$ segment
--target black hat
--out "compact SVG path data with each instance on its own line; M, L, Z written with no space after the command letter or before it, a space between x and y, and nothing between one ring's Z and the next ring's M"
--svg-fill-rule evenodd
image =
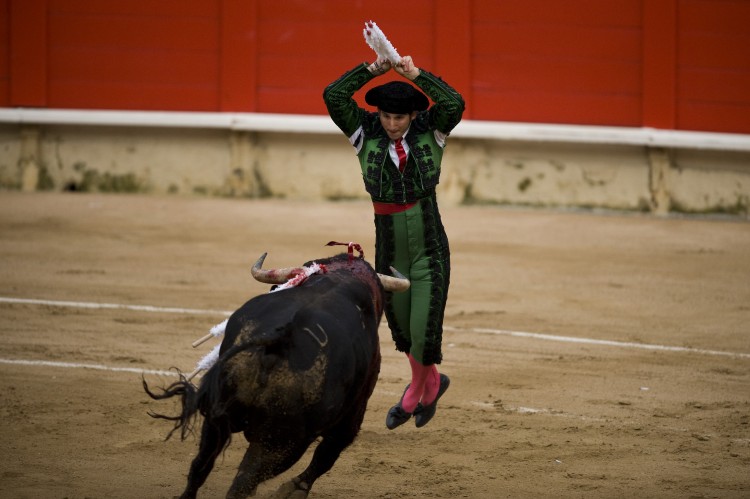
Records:
M425 95L413 86L403 81L391 81L391 82L375 87L368 91L365 96L365 101L369 104L378 108L383 111L396 114L409 114L413 111L422 111L427 109L429 105L429 101Z

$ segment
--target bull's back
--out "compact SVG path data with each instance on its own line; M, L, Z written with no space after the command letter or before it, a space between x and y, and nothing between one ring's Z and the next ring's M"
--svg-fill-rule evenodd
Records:
M295 288L257 297L247 303L229 318L222 353L234 353L224 363L224 374L229 391L245 406L273 418L278 422L286 417L294 419L303 413L308 424L310 418L334 422L337 411L351 401L369 397L379 370L380 355L377 333L378 318L374 317L371 298L366 294L339 289L323 289L321 285L311 288Z

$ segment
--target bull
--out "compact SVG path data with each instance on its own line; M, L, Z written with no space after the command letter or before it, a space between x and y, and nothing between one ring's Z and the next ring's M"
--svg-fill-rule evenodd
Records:
M352 257L351 245L348 253L304 264L306 268L262 269L265 254L253 265L252 274L259 281L270 284L287 284L296 279L304 281L296 286L252 298L232 314L228 320L216 363L207 371L196 388L184 375L159 393L151 392L144 378L142 387L153 400L181 397L182 412L174 417L150 412L152 417L175 421L167 439L178 430L183 441L191 433L198 413L203 417L198 454L192 461L182 498L194 498L212 470L215 460L230 443L232 434L242 432L249 445L227 494L230 499L254 495L259 484L285 471L297 462L313 442L320 438L309 465L302 473L281 485L273 497L289 499L305 498L316 480L333 466L342 451L354 441L360 429L368 402L378 378L381 360L378 333L386 292L405 291L410 283L393 269L395 277L377 274L362 256ZM315 263L322 270L307 277L303 271Z

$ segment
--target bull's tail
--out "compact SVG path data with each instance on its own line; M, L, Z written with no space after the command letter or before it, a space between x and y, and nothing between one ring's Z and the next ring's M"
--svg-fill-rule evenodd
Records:
M179 379L167 387L161 389L161 393L155 393L150 390L144 378L142 380L144 391L154 400L165 400L176 396L181 397L182 408L179 414L172 416L156 413L150 410L148 414L153 418L162 419L174 422L174 426L165 439L169 439L178 430L182 441L193 432L196 419L198 413L205 417L210 418L215 425L226 425L225 432L231 432L231 423L227 417L228 409L228 403L222 395L221 384L221 372L223 364L239 352L248 347L246 346L233 347L223 354L217 362L203 375L199 388L192 384L183 373L179 371Z
M181 372L179 380L162 389L162 393L158 394L151 391L148 386L144 378L142 378L143 387L146 393L154 400L163 400L178 396L182 397L182 408L181 413L175 416L169 416L149 411L149 415L154 418L174 421L174 426L165 439L169 439L179 429L181 438L184 441L188 435L192 433L196 414L199 407L198 395L195 385L194 387Z
M180 371L179 379L158 393L151 392L144 378L142 381L145 392L154 400L163 400L178 396L182 398L182 408L180 414L170 416L149 411L149 415L154 418L163 419L174 422L174 426L165 439L169 439L175 432L179 431L181 439L185 440L193 431L196 418L199 412L205 419L210 419L213 425L222 425L224 433L229 434L234 431L239 431L241 424L231 419L231 407L236 401L223 390L223 384L225 380L222 374L225 365L231 361L238 353L257 348L275 345L289 334L289 330L282 328L253 341L231 347L223 353L214 365L205 372L198 387L194 386ZM230 444L228 440L224 447Z

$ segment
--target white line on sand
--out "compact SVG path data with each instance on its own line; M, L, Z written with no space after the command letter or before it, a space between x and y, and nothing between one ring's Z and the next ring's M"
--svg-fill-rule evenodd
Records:
M65 362L38 360L6 359L0 357L0 364L53 367L64 368L73 368L84 369L101 370L115 372L128 372L140 374L150 374L166 376L178 376L175 371L156 370L126 367L122 367L108 366L100 364L92 364Z
M563 342L658 351L692 353L697 354L727 356L737 358L750 358L750 353L710 350L685 347L659 345L554 335L548 334L485 328L460 328L448 326L443 326L446 331L466 332L482 334L489 334L528 338L539 340ZM196 309L169 307L159 307L147 305L134 305L102 303L46 300L0 297L0 303L22 304L95 309L119 309L158 313L214 315L228 316L233 312L207 309ZM176 376L175 372L171 371L155 370L121 367L112 367L103 365L45 361L41 360L17 360L0 358L0 363L22 365L39 365L51 367L81 368L171 376ZM380 327L386 327L384 322Z
M0 303L43 305L58 307L100 309L120 309L138 311L164 313L193 314L191 315L222 315L226 316L230 315L233 311L224 311L205 309L197 309L166 307L159 307L147 305L135 305L103 303L65 301L14 298L7 297L0 297Z
M710 355L726 356L738 358L750 358L750 353L710 350L687 347L671 346L597 339L565 336L538 333L482 328L460 328L444 326L444 329L450 331L464 331L483 334L503 335L507 336L529 338L541 340L606 346L673 352L680 352Z

